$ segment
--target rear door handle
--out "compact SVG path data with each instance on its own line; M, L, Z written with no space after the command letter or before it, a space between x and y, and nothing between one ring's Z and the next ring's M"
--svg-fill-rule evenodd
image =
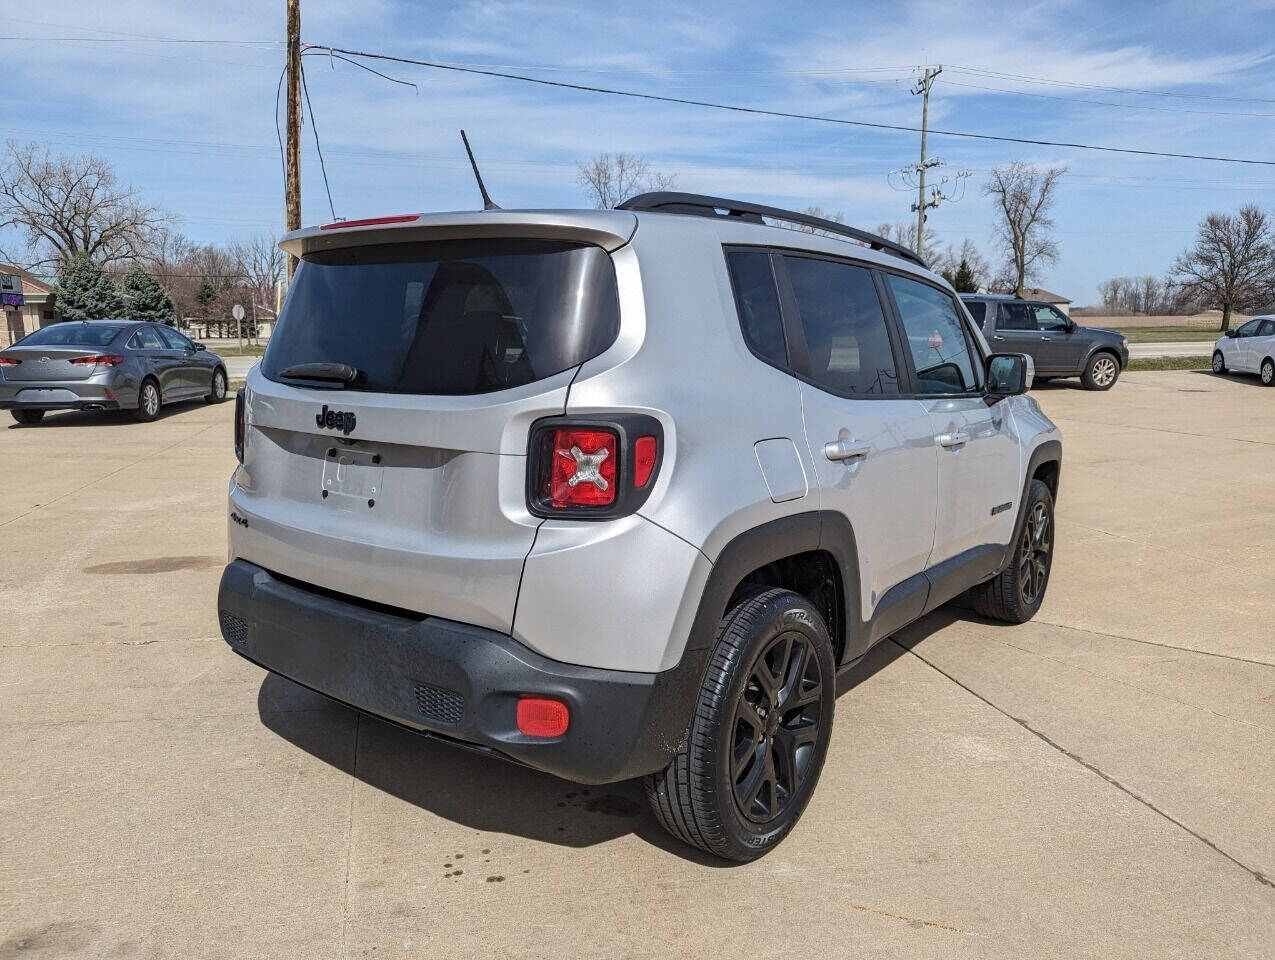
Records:
M850 438L826 443L823 448L824 456L829 460L833 462L866 457L871 452L871 445L865 442L857 442Z
M969 441L969 434L962 432L940 434L936 438L937 442L944 447L949 448L963 445Z

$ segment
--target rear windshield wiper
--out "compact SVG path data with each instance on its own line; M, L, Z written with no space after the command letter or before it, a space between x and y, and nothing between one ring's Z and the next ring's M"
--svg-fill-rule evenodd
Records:
M329 362L309 362L291 365L279 371L278 376L290 379L300 379L320 381L331 381L349 384L356 384L366 381L366 373L349 364Z

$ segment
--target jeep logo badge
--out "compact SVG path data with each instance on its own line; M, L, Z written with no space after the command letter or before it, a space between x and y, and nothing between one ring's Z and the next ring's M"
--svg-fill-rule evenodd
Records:
M315 419L318 427L337 430L347 435L351 433L356 424L356 417L353 411L340 411L330 410L325 403Z

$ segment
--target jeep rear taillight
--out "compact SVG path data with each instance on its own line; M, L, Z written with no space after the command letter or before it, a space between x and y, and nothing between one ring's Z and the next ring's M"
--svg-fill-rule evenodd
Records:
M237 459L242 464L244 460L244 445L246 421L245 400L243 391L236 393L234 423L234 448Z
M663 430L658 420L646 414L620 413L596 419L548 418L533 425L528 451L527 495L530 511L536 516L603 520L633 513L646 501L660 467Z
M614 503L617 495L617 478L619 473L618 434L608 430L564 428L551 433L550 464L540 494L542 501L557 510L572 506L587 507L605 507Z

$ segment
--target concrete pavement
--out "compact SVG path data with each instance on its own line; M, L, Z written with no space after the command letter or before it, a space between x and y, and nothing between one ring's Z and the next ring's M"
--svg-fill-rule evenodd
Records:
M799 827L776 852L751 866L725 867L679 845L654 826L635 783L588 789L431 743L333 704L236 658L218 637L213 598L225 550L224 487L232 462L230 405L177 407L149 426L111 415L54 414L39 429L0 429L8 495L0 504L0 685L0 957L698 957L726 952L762 957L1247 957L1275 954L1275 643L1272 638L1275 512L1275 395L1250 379L1187 372L1126 374L1109 394L1061 381L1033 392L1066 433L1054 579L1040 616L1021 628L990 624L946 608L876 648L845 685L823 781Z

